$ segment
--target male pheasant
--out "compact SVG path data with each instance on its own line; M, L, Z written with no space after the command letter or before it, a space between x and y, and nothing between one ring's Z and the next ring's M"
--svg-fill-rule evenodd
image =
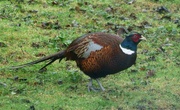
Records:
M11 67L15 69L17 68L21 68L29 65L33 65L47 60L51 61L48 63L39 70L43 69L50 64L59 59L60 61L64 58L66 58L66 60L72 60L76 62L81 71L82 71L91 78L89 83L88 84L88 90L91 91L91 90L96 91L100 89L103 91L105 90L104 88L99 81L98 78L105 77L106 75L113 74L126 69L130 67L135 63L137 55L136 50L137 52L137 46L139 42L147 39L138 33L134 33L127 36L124 39L116 35L109 34L100 32L96 33L92 33L84 35L74 40L67 48L67 49L60 51L56 53L39 59L22 65L16 66ZM92 79L95 79L100 87L99 89L95 88L92 84Z

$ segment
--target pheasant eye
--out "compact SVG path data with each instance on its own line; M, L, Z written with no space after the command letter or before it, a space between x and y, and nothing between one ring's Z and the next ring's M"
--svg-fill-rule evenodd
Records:
M141 36L136 34L134 35L133 35L132 39L134 42L138 42L140 37Z

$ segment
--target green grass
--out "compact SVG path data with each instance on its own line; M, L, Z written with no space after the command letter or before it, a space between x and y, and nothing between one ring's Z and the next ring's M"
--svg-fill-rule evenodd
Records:
M74 39L89 32L106 32L116 34L115 27L124 26L130 30L137 31L143 34L148 40L139 44L138 53L137 64L119 74L111 75L101 79L102 83L107 90L104 92L87 92L88 76L84 75L76 66L75 62L67 61L56 62L49 66L47 71L39 74L38 69L42 67L45 63L40 64L16 70L0 69L0 109L5 110L13 110L20 109L25 110L29 109L46 110L115 110L128 110L136 109L140 110L151 109L180 109L180 68L179 70L180 60L179 56L180 54L180 19L179 0L136 0L136 2L130 5L122 0L89 0L87 3L82 0L59 0L55 1L51 0L0 0L0 67L4 68L25 63L66 48ZM159 13L155 10L161 6L166 7L171 13L165 12ZM112 7L111 9L107 7Z

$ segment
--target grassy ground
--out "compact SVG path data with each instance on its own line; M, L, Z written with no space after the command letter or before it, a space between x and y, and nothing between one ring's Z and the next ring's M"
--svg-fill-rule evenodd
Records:
M136 66L130 68L117 74L100 79L106 90L105 92L88 92L86 86L88 82L88 78L76 67L76 63L64 60L60 63L56 62L49 66L47 71L39 74L38 69L44 65L44 63L29 67L17 70L1 69L0 72L0 109L5 110L21 110L43 110L92 110L117 110L136 109L140 110L151 109L180 109L180 56L180 8L180 0L137 0L130 5L122 0L90 0L86 2L83 0L37 0L0 0L0 68L6 68L13 65L17 65L25 63L66 48L69 43L74 39L86 33L98 31L112 33L116 34L116 30L121 26L125 27L130 31L137 31L143 34L149 40L146 42L142 42L139 46L137 62Z

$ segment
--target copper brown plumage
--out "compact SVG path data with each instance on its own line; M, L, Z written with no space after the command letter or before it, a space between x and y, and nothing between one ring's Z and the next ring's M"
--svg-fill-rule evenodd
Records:
M36 64L42 62L46 60L50 60L50 62L41 68L41 70L58 59L61 60L66 57L66 60L72 60L76 61L77 65L80 69L82 71L91 78L89 83L88 86L88 91L92 90L96 91L97 89L93 87L92 83L92 79L95 79L98 83L100 87L101 90L105 90L99 81L98 78L105 77L106 75L113 74L128 68L135 64L137 54L136 56L137 45L141 40L145 40L145 39L142 35L138 33L134 33L128 36L124 39L116 35L109 34L105 33L90 33L78 38L75 40L64 50L54 54L37 60L32 62L17 66L11 67L14 68L19 68L30 65Z

